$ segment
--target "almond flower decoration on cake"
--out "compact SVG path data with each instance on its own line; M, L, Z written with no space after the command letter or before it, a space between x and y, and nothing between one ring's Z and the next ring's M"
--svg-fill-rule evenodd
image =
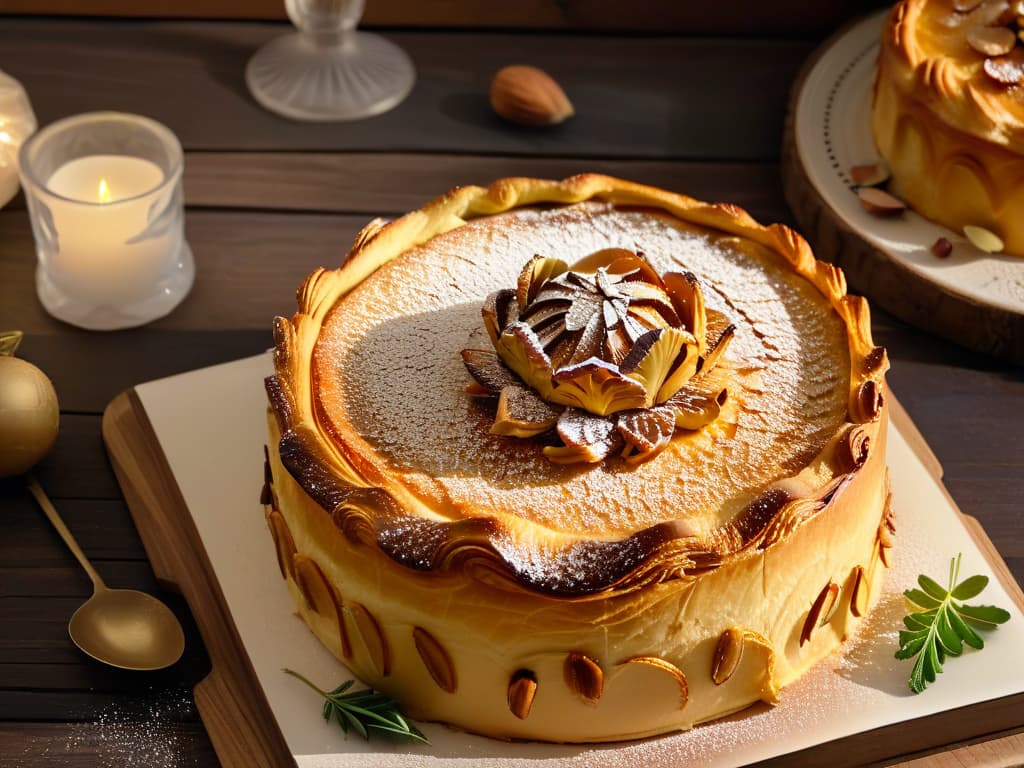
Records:
M652 459L668 445L676 429L698 430L715 419L727 397L724 372L716 366L736 330L722 314L706 308L699 281L690 273L669 272L660 277L641 254L615 247L593 253L570 266L561 259L535 256L522 269L516 290L502 289L487 296L481 314L495 350L463 349L463 361L475 381L467 390L473 395L499 397L491 433L528 439L554 429L562 444L545 446L544 453L553 463L598 463L617 451L632 465Z

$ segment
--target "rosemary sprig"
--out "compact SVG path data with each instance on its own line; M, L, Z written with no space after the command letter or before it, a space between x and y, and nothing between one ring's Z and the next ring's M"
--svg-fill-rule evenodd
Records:
M385 694L370 689L348 692L354 681L349 679L331 691L322 690L301 674L285 667L284 672L300 680L324 698L322 713L324 720L336 719L344 732L348 734L350 728L367 740L372 733L393 738L403 738L428 744L429 742L422 732L402 715L396 702Z
M909 659L918 656L911 673L908 686L916 693L921 693L929 684L934 682L947 656L960 656L964 644L979 650L984 647L984 640L976 630L990 630L1010 619L1010 613L999 607L988 605L972 606L955 602L971 599L983 591L989 580L987 576L977 574L958 583L962 552L951 560L948 585L945 590L935 581L922 574L917 578L921 589L905 590L904 595L910 605L922 609L903 618L906 629L899 632L900 649L895 653L896 659Z

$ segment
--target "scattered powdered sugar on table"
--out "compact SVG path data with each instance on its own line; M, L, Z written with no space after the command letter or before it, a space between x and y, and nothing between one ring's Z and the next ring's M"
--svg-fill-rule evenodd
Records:
M181 734L181 723L196 721L197 715L190 690L166 689L153 692L145 699L133 698L108 706L99 713L93 722L75 724L67 744L67 752L76 754L89 753L95 756L97 768L189 768L198 765L198 757L186 748L192 741Z
M346 418L389 466L404 473L418 495L449 515L500 513L520 516L555 530L622 535L687 515L700 530L716 527L768 483L799 470L824 444L845 415L848 369L845 329L822 297L771 253L739 239L688 227L671 218L597 203L563 208L521 211L474 222L433 239L429 248L413 249L366 280L341 304L327 324L317 350L326 414ZM541 456L538 442L488 434L494 411L464 394L469 378L459 354L464 347L491 348L479 312L485 296L499 288L514 286L522 266L535 254L560 257L570 262L606 246L641 250L659 271L689 269L702 281L709 306L726 314L739 328L724 362L737 372L730 384L744 411L726 410L718 423L701 432L677 436L666 452L645 465L625 468L615 459L584 469L553 464Z

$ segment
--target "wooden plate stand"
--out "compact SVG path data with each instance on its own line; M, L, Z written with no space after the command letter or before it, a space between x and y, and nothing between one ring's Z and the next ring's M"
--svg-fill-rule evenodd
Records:
M113 467L159 583L182 594L191 608L210 657L213 671L195 687L195 701L221 763L227 768L294 768L296 763L273 716L242 643L191 516L165 458L148 417L134 390L128 390L113 400L104 412L102 430ZM967 740L1000 735L1024 728L1024 693L862 733L768 761L762 765L793 765L830 767L859 765L897 758ZM989 539L975 519L965 516L969 531L1005 588L1024 611L1024 595ZM941 486L941 467L900 405L890 397L890 417Z

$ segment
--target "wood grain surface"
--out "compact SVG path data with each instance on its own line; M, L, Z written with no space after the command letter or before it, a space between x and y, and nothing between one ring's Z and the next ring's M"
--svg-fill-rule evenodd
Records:
M260 111L244 91L241 70L256 46L285 29L273 24L0 18L0 67L24 80L42 123L86 109L111 108L152 114L170 125L186 148L186 226L199 268L195 289L175 313L142 329L90 334L46 316L34 293L35 252L23 204L16 201L0 212L0 329L22 328L27 334L19 354L51 375L62 403L61 433L36 474L110 585L151 589L167 599L186 626L186 654L177 665L160 673L127 673L103 667L80 653L67 638L67 618L89 593L89 582L17 479L0 480L0 766L15 768L141 765L150 768L211 768L219 764L190 690L211 668L203 638L183 597L161 591L106 455L100 434L102 410L118 393L142 381L255 354L271 345L270 317L293 312L297 283L313 266L337 264L356 230L374 215L395 216L458 184L481 183L506 175L562 176L584 170L606 171L706 198L736 201L763 219L790 221L778 175L783 113L791 79L815 41L778 37L707 39L670 34L648 35L415 31L392 35L414 55L421 79L410 101L388 116L344 126L294 124ZM893 365L887 379L945 469L946 487L963 511L978 518L1018 581L1024 582L1024 371L907 326L882 311L874 311L874 338L888 348ZM579 110L565 130L532 133L499 123L487 110L483 93L492 68L513 58L542 64L563 79ZM1024 761L1022 738L1005 734L963 746L953 724L944 733L948 748L912 765L1013 765Z
M0 21L0 43L4 70L24 83L41 124L71 114L116 106L119 110L149 115L170 127L189 150L351 150L502 154L610 158L775 159L789 84L813 43L782 39L704 39L670 36L584 36L493 33L397 32L386 35L412 56L418 78L412 94L395 110L369 120L340 124L295 123L262 110L246 91L243 78L246 63L259 46L286 30L278 24L7 19ZM505 65L525 62L542 67L561 83L576 109L576 116L550 131L509 127L490 111L487 88L494 73ZM753 112L764 115L763 122L748 119ZM59 51L60 65L55 67L52 52Z
M647 0L638 4L625 4L616 0L521 0L499 3L470 0L371 0L364 9L363 25L536 29L541 30L569 30L654 31L684 33L704 32L758 35L783 35L819 33L873 3L844 0L818 4L794 0L777 0L769 4L756 0L735 0L729 4L701 3L681 3L676 0ZM284 3L279 0L148 0L144 4L133 0L32 0L0 0L0 13L14 13L140 17L238 19L285 19Z

